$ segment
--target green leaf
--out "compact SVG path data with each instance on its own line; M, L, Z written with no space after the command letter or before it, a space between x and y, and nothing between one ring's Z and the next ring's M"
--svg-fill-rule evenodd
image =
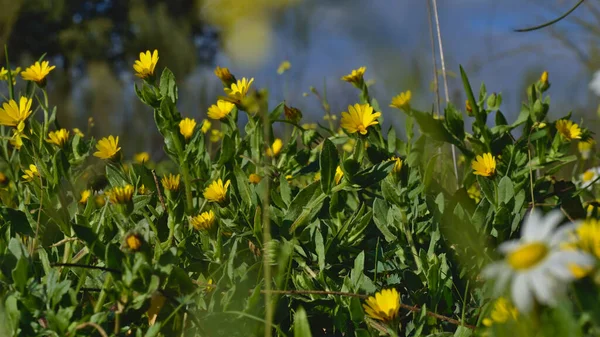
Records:
M508 176L504 176L500 181L499 185L498 186L498 202L508 204L514 197L514 193L515 195L513 184L511 180Z
M281 114L283 113L285 103L283 102L279 104L275 107L275 108L269 115L269 120L272 122L281 118Z
M222 142L219 159L217 163L218 166L221 166L225 164L230 161L233 157L235 153L235 149L236 149L234 140L233 140L232 136L228 135L225 135Z
M252 196L252 192L251 192L248 179L245 173L236 165L234 168L234 172L237 188L240 194L239 196L244 207L249 207L251 204L253 199Z
M330 195L333 184L334 184L336 169L339 164L339 157L337 149L333 143L329 139L325 139L320 156L320 170L321 176L320 181L322 189L324 193Z
M309 203L317 191L321 194L320 186L320 182L313 182L312 184L306 187L298 193L291 203L285 215L284 220L284 225L291 226L292 222L296 221L301 214Z
M360 287L360 282L363 275L364 267L364 262L365 256L364 251L361 251L355 259L354 262L354 267L351 272L351 279L353 286L354 284L355 289L359 289Z
M495 206L498 204L495 191L495 187L493 182L490 178L481 176L477 176L477 180L486 198L491 204Z
M353 184L359 185L363 187L367 187L379 182L388 176L392 169L395 162L393 161L385 161L381 163L356 173L350 180Z
M467 76L461 64L460 69L461 77L466 94L470 105L473 111L473 115L475 116L477 121L482 125L485 125L486 116L487 116L485 112L480 112L477 102L475 99L472 89Z
M473 335L473 330L467 327L463 326L459 326L455 332L454 337L469 337Z
M160 88L160 92L163 97L168 97L174 103L176 103L178 98L178 91L176 83L174 74L167 68L165 68L161 75L159 87Z
M98 239L97 235L93 232L91 228L75 224L73 224L72 228L78 238L84 241L92 253L97 257L102 259L105 255L106 250L106 246L100 241Z
M373 220L378 228L384 236L385 240L388 242L393 242L397 240L397 238L388 228L389 224L387 221L387 217L389 209L387 204L385 200L379 199L375 199L373 206Z
M28 267L29 269L28 261L25 257L21 256L23 257L19 258L15 267L12 271L12 278L15 285L18 290L22 293L24 290L27 283L28 277Z
M123 186L129 183L129 182L126 176L122 173L120 169L113 164L109 162L106 166L106 176L112 188L113 187L118 187Z
M449 102L445 110L445 120L448 126L449 131L455 136L462 141L465 137L465 133L463 117L461 113Z
M315 234L315 249L316 251L319 268L320 271L323 271L325 268L325 250L323 237L320 231L316 229Z
M306 312L301 306L296 311L294 315L294 337L312 337L311 331Z
M10 237L15 237L16 233L33 237L34 233L29 223L25 214L21 211L6 207L0 207L0 218L9 223L10 223Z

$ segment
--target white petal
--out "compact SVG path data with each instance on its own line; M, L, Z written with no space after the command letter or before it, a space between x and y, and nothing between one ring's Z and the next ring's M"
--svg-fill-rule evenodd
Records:
M496 296L500 296L506 289L511 277L513 274L512 270L509 268L505 268L500 271L501 272L497 275L493 290L493 294Z
M551 234L554 230L563 220L564 216L560 210L554 210L546 215L540 224L538 228L538 232L534 234L531 240L541 241L545 241L549 239Z
M507 267L503 261L498 261L500 262L493 262L484 267L481 273L481 276L486 279L493 279L499 276L503 270L503 269L507 269Z
M546 275L541 269L530 274L530 276L528 279L529 285L539 302L546 304L551 306L556 303L555 299L555 295L556 281L550 275Z
M525 313L529 312L533 306L533 301L530 290L528 284L528 273L518 273L512 283L511 290L513 302L519 311Z
M511 241L506 241L502 243L498 246L498 251L505 255L513 251L523 244L520 240L509 240Z
M550 239L550 245L553 247L559 246L560 244L572 241L571 233L574 232L577 227L583 222L577 221L576 223L572 223L564 225L557 229Z
M526 239L530 237L534 237L537 231L538 225L542 222L542 217L541 212L534 208L530 211L522 225L521 232L521 239L528 240Z

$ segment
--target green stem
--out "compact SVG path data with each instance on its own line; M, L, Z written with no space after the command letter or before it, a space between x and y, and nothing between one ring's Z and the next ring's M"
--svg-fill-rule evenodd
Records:
M107 296L106 290L112 282L112 274L108 273L105 275L107 275L101 291L95 306L94 307L94 313L98 313L101 311Z

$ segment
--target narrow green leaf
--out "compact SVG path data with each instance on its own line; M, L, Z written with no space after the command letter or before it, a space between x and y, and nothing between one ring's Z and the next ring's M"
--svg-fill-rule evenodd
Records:
M322 189L325 194L331 194L331 190L334 183L336 169L339 164L339 157L337 149L333 143L329 139L325 139L320 156L320 170L321 176L320 180Z

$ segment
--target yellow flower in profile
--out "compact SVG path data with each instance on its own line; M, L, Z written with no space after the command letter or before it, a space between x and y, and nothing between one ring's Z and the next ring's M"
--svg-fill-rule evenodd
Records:
M267 149L266 154L266 155L270 157L274 157L278 155L280 152L283 146L283 143L281 139L277 138L276 138L273 143L271 147Z
M344 175L344 173L339 165L338 167L337 165L335 174L334 179L337 185L338 184L339 184Z
M595 256L595 257L600 259L600 220L594 219L586 219L576 227L575 231L576 241L575 245L578 248Z
M168 176L166 175L162 178L161 182L165 190L172 191L176 191L179 189L180 181L180 177L179 173L178 175L169 174Z
M73 133L78 136L82 138L84 137L84 135L79 128L73 128Z
M145 79L153 75L157 63L159 59L158 52L156 49L152 54L148 49L145 53L141 52L139 56L139 60L136 60L133 66L136 73L135 75L142 79Z
M203 230L208 231L212 228L215 221L215 216L214 211L210 210L206 212L204 212L194 217L191 217L190 222L195 229L198 230Z
M226 101L222 100L218 100L216 104L209 107L208 112L207 114L209 118L213 119L218 120L222 119L229 115L229 114L235 106L233 103Z
M580 141L578 144L578 149L583 159L586 160L590 158L591 153L594 148L596 142L591 138L587 139L589 140L584 141Z
M25 174L21 177L26 180L30 182L34 180L35 178L40 176L40 174L38 170L36 165L32 164L30 164L29 167L29 169L25 169L24 172Z
M205 119L204 119L201 126L201 132L205 134L210 130L212 124L209 120Z
M363 305L365 312L370 318L386 322L392 321L398 314L400 307L400 296L396 289L385 289L380 292L376 293L375 296L370 296Z
M109 199L112 204L126 204L132 200L133 194L135 190L133 186L129 184L122 187L114 187L109 193Z
M548 83L549 73L546 71L545 71L541 74L540 79L540 80L543 84L547 84Z
M49 61L42 61L41 63L38 61L20 74L24 80L31 81L41 84L43 83L46 77L56 66L49 66Z
M342 112L341 117L341 125L345 131L351 134L358 132L363 135L367 135L367 129L369 126L378 124L377 118L381 116L381 112L373 112L373 108L368 104L356 104L353 106L349 106L348 109L349 112Z
M289 61L285 60L279 66L277 70L277 72L280 76L281 75L291 68L291 64Z
M147 162L150 160L150 156L148 152L141 152L134 155L134 162L142 164Z
M488 317L484 318L482 322L484 326L489 327L495 324L502 324L512 320L517 320L518 315L518 311L507 299L503 297L499 297L494 301L492 309Z
M558 132L568 141L575 139L580 139L582 134L581 130L577 124L572 122L573 121L561 119L556 122L556 127Z
M20 97L18 106L16 101L12 99L7 102L3 103L2 108L0 108L0 125L12 126L16 126L20 123L24 121L30 116L32 112L31 108L32 100L25 97Z
M107 137L100 139L96 145L98 151L94 153L94 157L95 156L101 159L110 159L114 158L121 149L118 145L119 137L113 137L112 135Z
M205 199L209 201L214 202L221 204L226 200L227 196L227 191L230 184L230 180L227 180L225 184L222 183L224 182L220 179L212 182L204 191L203 195Z
M8 76L9 71L3 67L0 70L0 80L4 81L8 81L9 79L9 74ZM11 70L10 72L12 79L13 86L15 83L16 85L16 79L17 75L21 72L21 67L17 67L15 70Z
M194 119L186 118L182 120L181 120L179 124L180 132L184 137L187 140L191 138L194 132L195 126L196 128L196 122Z
M13 131L13 135L9 140L12 146L13 145L17 150L21 150L20 149L24 143L23 144L23 139L28 139L28 138L24 133L25 124L24 122L20 122L15 130L14 128Z
M364 74L366 71L366 66L365 68L364 66L354 70L349 74L342 77L341 80L351 83L356 84L362 83Z
M487 177L494 175L496 170L496 160L491 153L485 153L485 154L477 156L475 161L472 164L472 169L474 170L474 174Z
M68 141L69 137L69 131L63 128L63 129L58 130L56 131L52 131L48 133L48 139L45 140L48 142L54 144L60 147L61 147Z
M262 178L257 174L253 173L249 175L249 179L250 183L254 184L258 184L261 180Z
M230 88L226 88L224 89L226 93L229 97L234 99L241 100L245 97L250 87L254 80L254 78L249 79L248 81L245 77L240 80L237 80L237 82L231 84Z
M403 165L402 159L394 156L389 160L395 161L394 166L392 170L392 173L398 174L401 170Z
M229 69L225 67L221 68L222 67L217 66L214 71L215 74L222 82L227 83L231 82L233 79L233 75L230 73Z
M125 240L127 248L132 251L137 251L141 248L142 242L142 241L141 237L137 234L132 233L128 235L127 236Z
M224 135L225 134L221 131L216 129L212 129L211 132L210 138L209 138L211 142L215 143L219 141Z
M400 94L392 98L392 100L390 106L391 107L399 109L403 109L405 110L409 108L412 95L411 91L409 89L408 91L400 93Z
M85 190L83 190L80 194L80 198L79 203L82 204L86 204L89 198L92 193L91 190L87 189Z

